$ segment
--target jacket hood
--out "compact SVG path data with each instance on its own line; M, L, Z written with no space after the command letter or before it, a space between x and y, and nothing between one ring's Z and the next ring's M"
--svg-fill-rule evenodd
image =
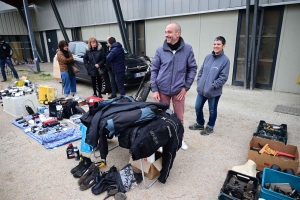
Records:
M111 48L117 47L122 48L122 45L118 42L116 42L112 44Z
M99 43L98 42L97 50L101 50L102 49L102 45ZM87 45L86 50L87 51L91 51L90 47L89 49Z

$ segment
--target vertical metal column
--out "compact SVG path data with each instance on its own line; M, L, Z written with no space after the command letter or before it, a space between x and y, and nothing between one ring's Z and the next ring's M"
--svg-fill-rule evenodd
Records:
M36 66L36 70L39 72L40 72L40 68L39 63L37 51L34 37L32 26L32 22L28 7L28 3L27 0L23 0L24 9L27 23L28 30L29 36L31 43L33 55L34 57L34 61Z
M54 0L50 0L51 5L54 12L54 13L59 25L65 40L66 41L69 43L69 41L70 41L66 32L65 28L61 19L55 3Z
M247 87L248 79L248 69L250 66L249 58L248 56L249 42L249 29L250 13L250 0L247 0L246 3L246 19L245 36L245 55L244 72L244 89L248 88Z
M112 0L115 12L119 27L120 32L125 49L130 53L132 53L129 43L128 38L127 29L126 29L123 17L122 12L120 5L119 0Z
M260 48L262 36L263 27L264 17L265 10L266 9L262 8L261 13L260 23L258 36L258 40L256 52L255 58L254 69L254 75L253 84L255 88L256 83L256 79L258 63L259 58Z
M251 38L252 53L251 58L251 73L250 88L252 91L254 87L255 87L253 83L254 83L254 68L255 62L256 40L257 21L258 9L259 0L255 0L254 5L254 11L253 22Z

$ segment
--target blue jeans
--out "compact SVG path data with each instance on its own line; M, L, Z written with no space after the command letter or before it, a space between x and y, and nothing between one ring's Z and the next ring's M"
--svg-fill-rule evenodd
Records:
M71 95L75 95L76 91L76 75L75 75L71 78L69 77L69 73L67 72L61 72L61 76L63 87L63 92L64 96L67 96L71 94Z
M111 71L113 70L108 70L109 77L112 91L112 95L115 96L116 96L116 90L117 86L116 85L115 76L113 72Z
M121 73L123 72L119 73L116 73L115 75L115 79L118 89L120 93L120 95L125 95L124 80L125 82L125 72Z
M7 79L5 69L5 63L7 63L7 64L10 68L13 73L15 78L18 79L19 79L18 73L17 72L14 67L10 58L4 58L6 59L0 58L0 62L1 72L4 80L6 80Z
M203 107L206 101L207 100L208 100L209 112L209 120L207 124L207 126L213 129L214 126L217 118L217 110L218 102L220 98L220 96L215 97L211 98L207 98L199 94L198 94L195 105L196 115L197 118L196 121L198 124L204 126L205 120L204 121Z

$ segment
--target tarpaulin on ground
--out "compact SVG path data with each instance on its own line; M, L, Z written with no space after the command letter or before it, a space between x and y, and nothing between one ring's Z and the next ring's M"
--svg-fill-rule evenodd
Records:
M76 127L70 127L63 131L58 132L54 131L50 131L40 135L39 136L38 131L34 133L31 131L27 131L25 130L29 128L27 127L23 127L24 123L19 124L15 119L12 123L13 124L18 127L25 133L37 141L41 144L47 149L51 149L68 143L76 140L80 139L82 135L80 130ZM27 120L31 119L32 115L29 115L29 116L22 117Z

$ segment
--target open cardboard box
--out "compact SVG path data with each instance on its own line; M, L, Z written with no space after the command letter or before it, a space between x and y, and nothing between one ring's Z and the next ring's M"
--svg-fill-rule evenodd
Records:
M256 164L257 165L256 169L262 172L265 167L269 168L274 164L279 165L282 171L286 169L287 168L292 168L296 174L298 172L299 162L299 155L297 146L290 145L286 145L283 143L278 141L265 139L264 138L256 137L252 137L252 138L249 144L248 156L248 160L249 159L253 160ZM257 143L259 143L264 146L265 144L269 144L269 147L274 150L290 154L295 155L295 159L292 159L287 157L281 156L279 157L266 154L265 153L261 154L255 150L251 150L251 146L252 147L260 148L259 144Z
M162 153L157 151L155 154L155 161L152 163L149 162L142 159L144 174L144 175L150 179L152 179L159 175L162 168ZM135 172L141 173L141 167L140 160L133 161L131 157L130 158L129 163L131 164Z

